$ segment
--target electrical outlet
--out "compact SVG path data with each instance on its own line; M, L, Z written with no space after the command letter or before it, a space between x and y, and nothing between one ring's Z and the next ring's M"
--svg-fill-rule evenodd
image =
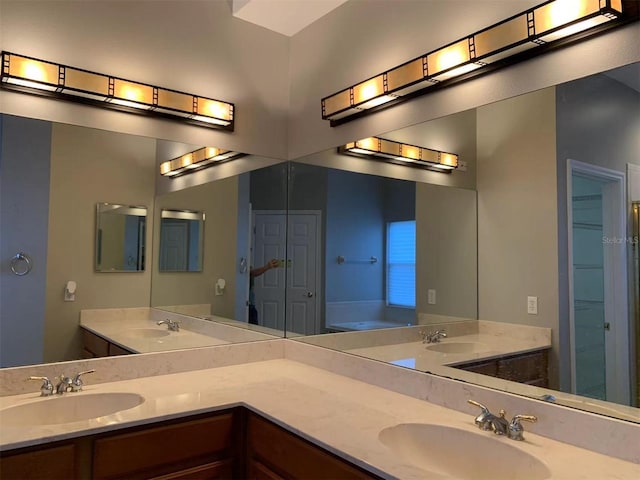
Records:
M538 313L538 297L534 296L528 296L527 299L527 312L528 314L537 315Z
M428 304L433 305L437 304L436 303L436 290L434 289L428 289Z

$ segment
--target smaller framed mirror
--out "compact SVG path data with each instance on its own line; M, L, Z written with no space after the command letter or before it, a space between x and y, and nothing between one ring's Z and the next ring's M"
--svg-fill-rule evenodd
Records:
M201 272L203 263L204 226L205 214L200 211L161 209L159 265L159 272Z
M147 210L146 206L133 206L109 203L98 203L96 213L96 239L95 272L134 272L145 271L145 249Z

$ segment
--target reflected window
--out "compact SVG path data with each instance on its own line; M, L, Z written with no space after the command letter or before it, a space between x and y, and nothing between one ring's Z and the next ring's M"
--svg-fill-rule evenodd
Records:
M386 267L387 283L387 306L415 307L415 279L416 263L415 259L416 243L416 221L401 221L399 222L388 222L387 227L387 262Z

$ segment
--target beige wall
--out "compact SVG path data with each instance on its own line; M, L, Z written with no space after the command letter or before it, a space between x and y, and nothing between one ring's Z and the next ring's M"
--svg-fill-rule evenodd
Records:
M161 210L164 208L178 210L182 209L199 211L205 214L203 272L159 272L157 261L153 265L151 306L164 306L198 304L212 304L211 314L234 319L235 295L236 255L238 208L238 177L233 177L222 180L157 197L155 205L154 224L159 225ZM220 296L215 296L215 283L218 278L226 279L226 286L224 294ZM154 232L153 244L154 260L159 252L160 233L158 228Z
M557 366L559 311L558 286L558 256L555 89L549 88L530 94L503 101L477 109L477 141L478 153L477 176L478 202L478 257L479 319L506 322L552 328L553 351L551 364ZM538 296L538 315L527 315L527 296ZM551 382L557 381L557 371L551 371Z
M477 244L476 191L416 183L416 310L418 314L441 315L466 319L477 319ZM436 305L428 304L428 289L436 289Z
M80 341L78 328L79 310L88 308L139 307L149 306L152 258L147 255L145 271L132 273L94 273L96 202L106 202L153 207L154 193L155 143L152 139L54 123L52 130L49 222L47 263L44 358L46 362L78 358ZM64 302L64 288L68 280L77 281L76 302ZM150 245L154 219L148 217L146 246Z
M288 106L288 39L284 36L233 17L227 1L173 0L142 1L138 0L55 0L1 0L0 5L0 49L133 80L235 103L237 111L235 133L182 125L178 122L154 119L4 91L0 91L0 108L2 112L23 116L203 145L218 146L233 150L282 158L286 157L286 118Z

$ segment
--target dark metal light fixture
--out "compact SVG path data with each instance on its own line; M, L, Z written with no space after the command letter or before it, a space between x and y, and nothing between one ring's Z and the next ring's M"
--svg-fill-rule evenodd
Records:
M336 126L372 112L386 108L415 97L526 59L558 47L638 19L640 7L638 0L551 0L519 14L345 89L322 99L322 118L330 121L331 126Z
M230 103L123 79L112 76L54 63L8 52L2 52L2 68L0 76L0 88L41 95L88 104L95 106L173 119L196 125L233 131L234 127L234 105Z
M417 167L447 173L458 167L458 155L454 154L430 149L423 147L402 143L377 137L370 137L338 147L338 152L340 153L369 158L381 158L388 162Z
M236 152L214 147L203 147L174 159L166 161L160 164L160 171L161 175L171 177L189 173L221 163L221 162L237 158L245 155L244 153Z

